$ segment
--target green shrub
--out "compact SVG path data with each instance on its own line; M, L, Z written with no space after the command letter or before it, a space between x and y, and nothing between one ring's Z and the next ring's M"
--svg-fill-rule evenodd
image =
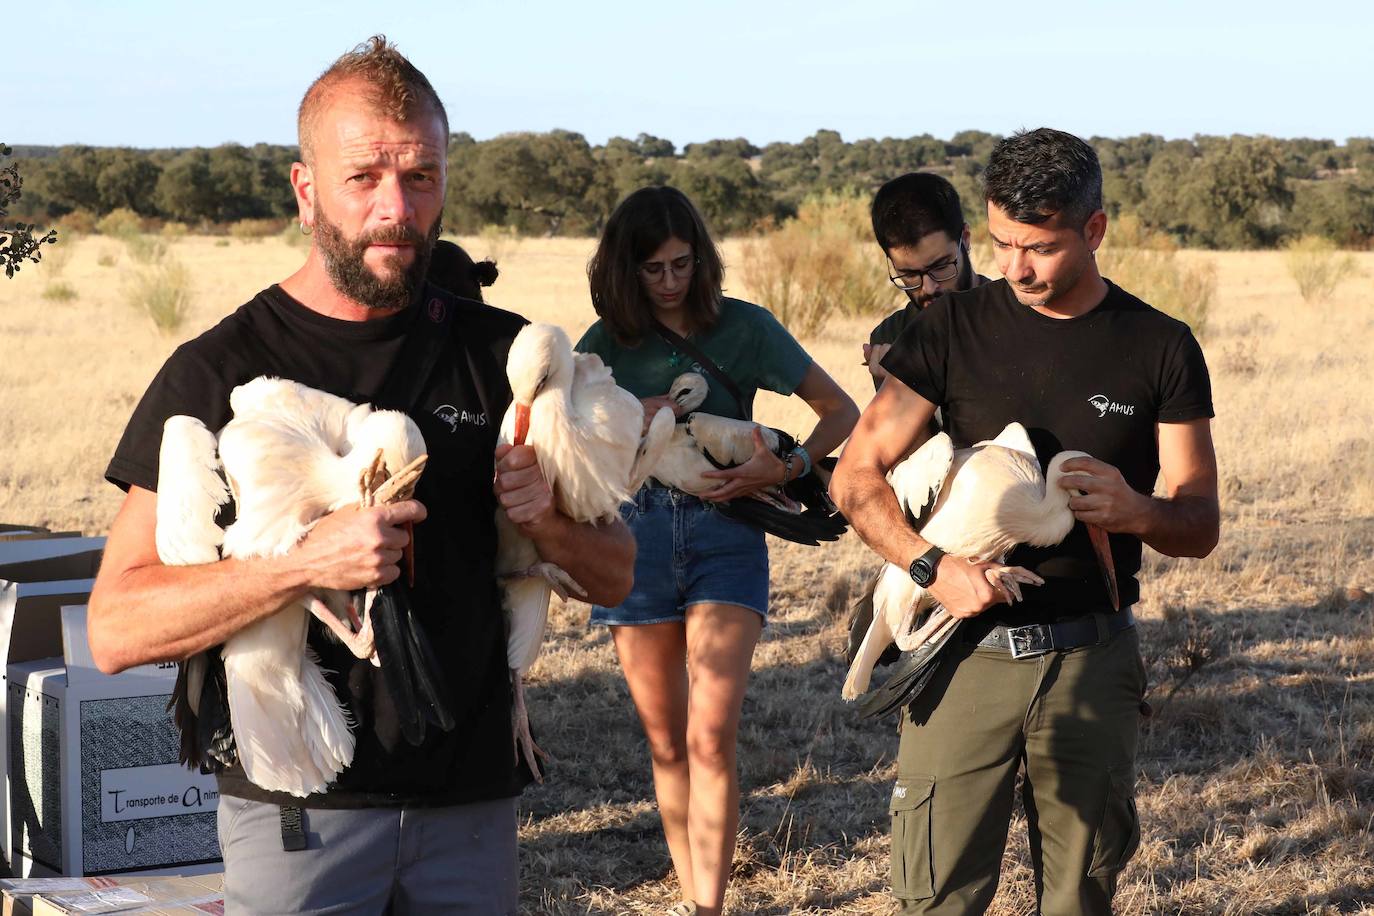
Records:
M192 286L190 270L174 258L166 257L157 262L141 268L133 275L125 290L126 301L134 309L146 315L160 332L170 335L179 329L190 307Z
M1354 258L1348 253L1338 252L1336 245L1328 239L1320 236L1307 235L1291 241L1285 246L1288 272L1295 282L1303 300L1311 305L1329 299L1342 281L1358 272Z
M113 210L98 220L94 227L100 234L126 240L142 233L143 225L141 217L131 209L121 207Z
M832 317L875 317L894 309L898 294L889 281L878 246L872 240L867 196L829 192L802 201L797 217L743 245L742 278L754 297L796 335L809 336L819 332Z
M186 237L189 233L189 227L185 222L170 221L163 224L160 231L160 235L165 239L172 241L178 240Z
M305 246L309 244L309 237L301 231L300 226L298 222L289 222L278 232L278 238L289 247Z
M96 216L88 210L78 209L64 215L57 220L57 227L64 232L73 235L88 235L95 231L96 223Z
M1216 265L1211 261L1189 264L1179 261L1177 244L1168 236L1148 229L1135 216L1127 214L1110 223L1106 241L1096 256L1101 274L1132 294L1164 312L1187 323L1197 337L1203 338L1217 287Z
M41 293L43 300L59 302L68 302L74 300L77 296L75 289L67 282L59 280L48 283Z
M487 224L480 230L479 235L482 245L482 254L480 259L488 259L500 264L518 248L520 241L520 236L518 230L515 226L505 226L494 224Z
M140 234L135 234L125 237L126 248L132 260L141 264L154 264L160 261L166 256L168 248L166 242L152 236Z
M61 279L71 258L72 252L72 242L68 240L61 245L49 246L41 263L41 270L51 282L55 282Z
M228 232L231 237L246 242L259 242L263 239L277 235L282 231L282 224L280 220L272 219L241 219L229 225Z

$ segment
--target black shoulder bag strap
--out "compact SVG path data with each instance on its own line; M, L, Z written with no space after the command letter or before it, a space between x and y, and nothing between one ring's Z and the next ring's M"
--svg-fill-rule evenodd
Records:
M416 406L444 349L452 327L454 310L461 307L451 295L438 293L433 285L427 285L424 297L415 307L419 309L396 360L373 401L380 407L390 407L408 412Z
M670 345L691 357L726 389L736 401L742 419L751 420L752 414L737 384L712 360L699 348L656 319L651 319L652 325L657 334Z

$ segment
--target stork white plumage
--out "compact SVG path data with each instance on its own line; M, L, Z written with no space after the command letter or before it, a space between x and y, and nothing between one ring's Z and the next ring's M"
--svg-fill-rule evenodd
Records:
M286 380L262 377L235 388L229 397L233 418L218 435L218 455L235 502L236 520L221 534L224 557L263 557L287 553L327 514L370 495L388 469L411 468L405 485L411 485L425 454L424 440L414 422L398 411L380 411ZM222 650L236 753L250 781L265 789L304 796L324 789L352 759L355 743L349 718L306 644L309 612L324 620L360 659L374 656L369 620L355 634L342 619L351 605L347 594L323 592L294 603L234 634ZM175 416L165 424L159 485L157 538L160 556L182 558L187 562L213 562L221 535L212 522L224 491L214 486L215 438L195 419ZM192 703L199 692L188 683Z
M517 335L509 351L507 369L513 400L502 421L499 443L529 445L534 449L540 470L553 495L557 510L578 523L599 523L617 518L620 505L632 498L668 444L674 423L673 411L663 408L654 416L646 433L643 429L644 410L638 398L615 384L612 372L596 354L575 354L565 332L552 324L530 324ZM586 594L574 580L554 565L541 562L533 542L521 535L502 510L497 511L498 574L501 578L504 605L508 618L508 662L511 669L515 706L513 713L518 756L522 752L536 778L540 778L536 757L543 756L530 735L522 678L538 657L544 635L551 592Z
M1027 432L1020 423L1011 423L994 439L956 450L947 434L939 433L889 473L888 479L903 510L914 519L931 500L935 500L927 521L919 530L920 536L949 554L978 562L1002 563L1016 545L1049 546L1064 540L1076 521L1068 505L1071 492L1059 486L1063 463L1074 457L1087 457L1085 452L1065 451L1055 454L1043 475ZM905 652L948 637L959 622L912 580L907 570L889 563L884 567L874 594L874 616L846 679L841 696L851 701L867 690L876 660L893 641ZM987 570L989 582L1007 589L1019 601L1021 584L1041 584L1040 578L1024 568L1000 566ZM1090 524L1088 530L1114 606L1118 602L1114 570L1105 531ZM928 620L916 631L913 624L934 606Z
M673 380L667 396L676 402L687 416L676 425L671 439L651 473L660 482L701 498L720 487L723 480L706 474L746 463L755 455L757 433L765 447L780 458L798 444L785 433L759 423L704 413L697 410L704 402L710 385L701 373L687 371ZM718 505L725 515L757 526L773 535L809 545L836 540L847 527L825 491L827 480L820 472L795 479L788 484L765 487L743 498Z

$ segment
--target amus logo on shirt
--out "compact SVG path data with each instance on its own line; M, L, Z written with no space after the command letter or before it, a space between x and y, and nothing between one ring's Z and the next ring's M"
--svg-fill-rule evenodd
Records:
M445 404L434 410L434 415L447 424L454 433L460 425L487 426L488 418L485 412L477 412L459 409L450 404Z
M1087 400L1099 412L1099 418L1105 417L1109 413L1114 413L1126 416L1133 416L1136 406L1116 402L1101 394L1095 394Z

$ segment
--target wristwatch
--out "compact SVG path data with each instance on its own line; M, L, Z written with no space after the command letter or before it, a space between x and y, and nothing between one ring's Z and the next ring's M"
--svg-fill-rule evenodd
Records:
M912 561L908 570L910 576L915 583L924 588L933 583L936 577L940 558L946 553L938 547L932 546L929 550Z

